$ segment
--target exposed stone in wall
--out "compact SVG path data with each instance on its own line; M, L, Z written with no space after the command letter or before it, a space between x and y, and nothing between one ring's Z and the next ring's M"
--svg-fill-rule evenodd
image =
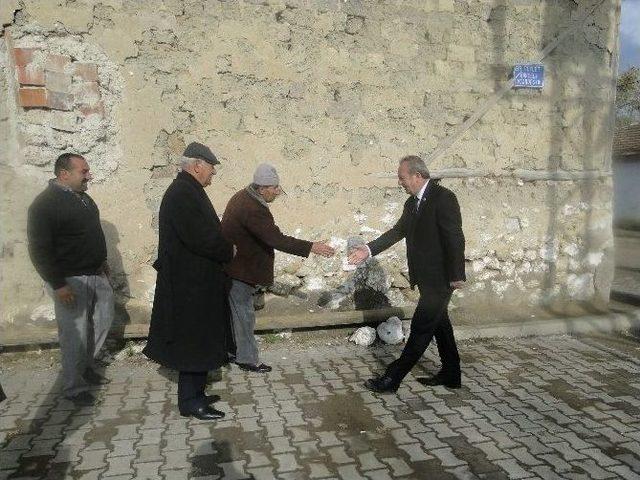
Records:
M2 284L3 295L43 289L24 255L23 210L51 171L51 161L65 148L85 153L100 182L91 187L109 230L109 255L118 276L120 300L133 318L147 319L153 292L157 215L160 198L176 172L176 161L185 144L196 139L210 145L223 164L208 191L220 215L230 195L250 182L254 166L264 161L277 165L287 194L271 205L282 231L312 240L328 239L343 250L335 259L302 258L276 254L277 293L309 297L310 307L352 308L356 285L371 287L371 300L397 305L416 299L406 280L406 262L402 242L377 258L373 273L343 271L346 239L357 234L369 241L397 220L406 195L398 189L395 174L398 159L410 152L428 157L507 82L513 63L533 59L558 39L557 47L545 56L546 84L542 91L509 90L429 167L460 199L467 241L468 286L453 299L457 308L506 307L530 311L542 307L568 311L575 305L600 305L607 298L611 274L610 153L613 65L616 54L618 0L575 2L431 0L411 2L277 1L250 2L87 0L68 2L18 0L2 5L0 17L11 37L2 37L4 83L15 90L47 88L47 75L36 68L47 64L47 56L69 57L69 62L51 78L75 97L68 110L55 110L45 95L40 106L24 109L14 102L2 122L14 125L15 135L0 134L0 139L16 138L16 155L5 161L18 184L31 186L2 211L12 231L5 240L6 251L19 252L2 263L22 273L19 281ZM21 69L12 56L13 48L35 48L36 66ZM75 95L84 93L105 111L85 116ZM24 303L1 321L11 321L20 309L28 319L37 302L23 293ZM81 68L88 78L72 73ZM589 11L588 21L576 24Z
M18 94L18 119L21 157L25 164L40 168L38 177L51 176L52 162L61 152L74 151L84 155L91 160L92 172L96 181L101 182L116 170L121 157L120 149L116 141L117 128L112 118L112 111L117 105L120 91L118 73L98 49L82 43L80 39L66 38L62 41L56 41L48 37L53 33L40 31L36 34L16 28L12 29L14 47L10 53L10 63L14 65L14 74L19 85Z

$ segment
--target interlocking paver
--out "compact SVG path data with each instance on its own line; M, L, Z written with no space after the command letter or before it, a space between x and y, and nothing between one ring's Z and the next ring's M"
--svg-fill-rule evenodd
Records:
M602 479L615 478L616 474L606 470L602 468L593 460L585 460L578 462L574 462L574 465L583 471L588 474L589 478L596 479Z
M76 468L78 470L94 470L104 468L106 465L106 457L109 452L110 451L106 449L100 450L81 451L79 454L82 458L82 460Z
M134 463L133 467L135 471L135 478L137 479L154 480L160 478L159 469L163 462L159 461L154 462Z
M355 460L349 456L346 452L344 446L339 446L337 447L332 447L326 450L331 457L332 463L337 464L341 464L350 463Z
M291 454L284 454L273 455L278 464L277 472L286 472L294 470L297 470L302 468L298 463L296 459L295 455Z
M277 478L281 479L338 478L376 479L407 478L510 479L637 478L640 471L640 383L635 379L640 357L633 343L622 352L591 338L535 338L460 342L463 359L463 389L428 388L415 381L415 377L437 369L437 354L433 346L426 354L419 373L410 373L396 395L377 395L365 390L361 383L397 355L401 346L353 348L342 345L324 348L276 347L265 353L265 360L275 367L269 375L247 374L234 367L224 370L210 388L224 398L215 405L228 414L224 420L212 422L183 418L177 412L175 374L129 360L109 366L106 375L114 381L102 391L94 390L100 400L94 407L78 408L60 397L60 387L45 375L17 393L0 406L0 479L40 477L48 470L52 478L73 470L77 477L114 480L121 478L165 479ZM25 364L14 385L22 378L38 375Z
M383 458L382 461L390 466L392 471L392 475L398 477L408 475L414 472L412 468L401 458L396 458L390 457L392 458Z
M128 475L133 475L135 472L132 466L132 463L135 458L134 454L127 456L107 457L108 466L103 474L106 477Z

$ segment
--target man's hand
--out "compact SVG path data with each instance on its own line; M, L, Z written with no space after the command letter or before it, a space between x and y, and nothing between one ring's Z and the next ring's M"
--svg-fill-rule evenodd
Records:
M107 263L106 259L101 268L102 272L105 276L109 284L114 291L115 289L114 284L111 275L111 271L108 262Z
M237 254L237 246L234 244L232 245L233 249L233 258L235 258Z
M348 257L348 263L351 264L357 265L361 263L365 260L370 257L369 249L364 245L358 245L353 248L350 253Z
M450 287L453 289L458 289L463 287L465 282L461 280L457 281L454 281L450 282Z
M59 288L53 291L57 297L59 301L65 305L72 306L75 302L75 297L73 292L69 284Z
M312 245L311 252L325 257L332 257L335 253L335 249L328 245L325 240L320 242L314 242Z

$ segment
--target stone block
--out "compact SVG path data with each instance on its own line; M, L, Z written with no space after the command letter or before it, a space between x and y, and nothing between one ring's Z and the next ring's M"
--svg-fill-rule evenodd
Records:
M74 96L71 94L52 91L49 91L47 95L48 99L48 107L55 110L69 111L73 109L74 101Z
M71 59L69 56L57 54L49 54L46 59L45 70L50 71L61 73L64 73L67 66L71 63Z
M349 15L346 21L345 28L345 32L351 35L354 35L358 33L363 29L364 25L364 17L355 15Z
M44 88L19 88L19 103L21 107L28 108L40 108L49 106L47 90Z
M47 70L45 73L46 86L47 90L54 92L65 93L65 94L69 93L71 85L71 77L70 75L54 71Z
M98 78L98 74L97 65L90 63L86 63L78 62L73 64L73 73L74 79L85 82L97 82Z
M33 59L34 53L39 49L33 48L13 48L14 57L14 61L17 66L24 66L30 63Z
M39 86L45 86L45 75L43 69L32 64L26 64L28 65L17 66L16 69L18 81L20 85Z
M79 104L91 106L97 105L100 101L101 97L99 87L97 82L85 82L74 85L73 91L77 100Z
M58 111L54 111L49 114L50 126L55 130L67 132L74 132L78 130L77 117L74 112Z

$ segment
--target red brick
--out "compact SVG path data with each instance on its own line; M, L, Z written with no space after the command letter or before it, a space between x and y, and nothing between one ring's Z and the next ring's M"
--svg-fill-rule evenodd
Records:
M35 52L39 49L33 48L13 48L14 55L14 59L16 66L23 66L29 64L33 59L34 52Z
M47 95L48 101L48 107L55 110L69 111L73 109L74 103L74 95L65 93L50 91L49 90Z
M73 75L86 82L97 82L98 78L98 74L97 65L90 63L73 63Z
M45 77L43 69L32 64L21 66L16 66L18 81L21 85L44 86L45 84Z
M80 105L79 109L83 116L86 117L93 115L98 115L103 118L105 113L104 109L104 105L102 101L101 101L96 104L92 106L86 105Z
M45 88L19 88L19 103L21 107L28 108L37 108L48 107L48 96L47 92Z
M66 66L71 63L71 58L68 56L56 54L49 54L46 61L45 70L62 73L64 73Z

